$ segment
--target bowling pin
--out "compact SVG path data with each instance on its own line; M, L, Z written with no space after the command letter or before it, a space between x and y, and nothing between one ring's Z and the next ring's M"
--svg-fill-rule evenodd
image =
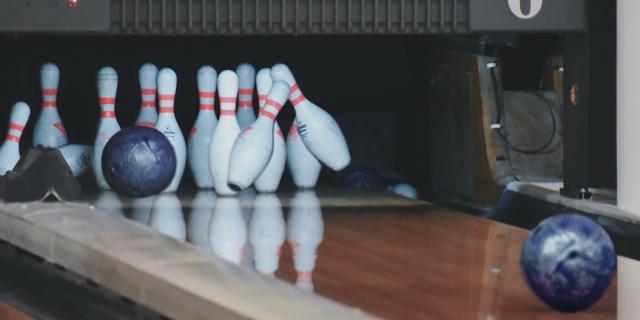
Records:
M159 71L157 82L159 105L159 115L156 125L156 129L163 133L171 143L176 155L176 172L170 184L163 192L173 192L177 191L185 169L186 161L186 145L185 140L174 114L174 105L177 82L177 78L176 73L171 69L165 68Z
M0 175L5 175L8 171L12 170L20 159L20 154L19 145L21 136L30 116L30 108L25 102L18 102L13 105L11 112L7 135L5 141L0 148Z
M60 73L58 68L55 64L47 63L42 66L41 70L42 104L42 110L34 128L34 136L33 145L54 148L67 144L68 140L66 130L57 111L57 95Z
M112 191L101 191L98 196L94 204L97 209L104 213L111 215L120 216L124 216L124 205L117 194Z
M418 191L412 186L406 183L401 183L394 186L390 186L389 185L388 190L395 194L400 195L400 196L412 199L418 199Z
M244 221L248 226L250 219L253 208L253 204L256 197L257 193L255 189L251 187L238 192L237 197L240 202ZM244 245L243 254L242 265L250 269L253 269L253 249L249 241Z
M321 164L311 153L304 144L298 133L298 129L295 119L289 130L286 142L286 150L287 164L295 185L300 188L314 188L316 184L321 171Z
M266 194L258 194L254 202L254 207L249 224L249 239L254 252L253 260L257 271L268 276L273 277L275 272L278 268L280 256L281 247L285 240L286 231L284 218L280 201L276 195L272 193Z
M120 130L120 126L117 121L115 111L116 95L118 83L118 77L116 71L110 67L104 67L99 71L97 81L100 109L101 107L100 119L98 125L98 132L95 141L93 151L92 166L99 189L104 190L109 190L110 188L104 177L102 170L102 152L109 139Z
M239 199L234 197L221 197L216 200L209 229L209 242L212 249L215 254L220 257L235 264L241 264L243 259L245 244L247 240L247 226L243 218L241 209Z
M240 129L243 130L255 122L256 116L253 107L253 96L256 72L254 67L250 64L244 63L238 66L235 71L238 77L238 107L236 116Z
M311 190L297 191L291 202L291 208L288 219L287 230L287 239L292 248L293 252L294 267L297 273L297 277L296 286L308 291L313 291L312 273L316 266L317 250L323 239L324 225L319 201L314 191Z
M78 176L85 172L91 165L93 153L93 147L88 145L70 144L58 148L58 149L66 161L74 177Z
M273 132L274 136L273 147L273 151L270 159L266 167L258 177L254 183L255 188L260 192L275 192L279 185L285 167L286 157L286 147L284 137L277 121L274 121L274 128ZM261 109L265 106L267 97L272 85L272 81L269 68L263 68L258 73L256 77L256 87L258 92L259 106Z
M273 152L274 138L273 133L275 120L280 110L287 99L289 94L289 87L285 81L275 81L272 86L266 101L265 105L260 111L258 119L251 125L241 132L235 142L230 156L229 173L229 186L237 191L247 188L256 180L266 167L270 160Z
M184 218L180 201L175 194L161 194L156 197L153 203L149 224L150 227L166 235L181 241L186 241L186 224Z
M283 64L275 64L271 70L271 76L274 81L281 80L287 82L291 87L291 91L289 99L293 106L296 113L296 121L298 133L306 147L315 157L334 171L338 171L343 169L349 164L351 159L348 147L345 139L340 128L331 115L307 99L302 93L293 75L287 66Z
M209 244L209 228L215 203L217 197L214 191L198 191L193 200L191 207L191 212L187 221L187 240L203 251L208 252L212 249Z
M132 205L131 203L132 211L130 218L135 221L144 225L148 225L150 221L150 218L154 200L155 200L156 196L151 196L147 197L141 198L136 198L132 199Z
M219 74L218 80L220 107L220 118L217 126L212 138L209 153L209 166L213 178L216 194L224 196L231 196L237 193L228 186L228 178L229 162L232 148L240 130L235 114L237 91L238 93L238 77L233 71L225 70Z
M145 63L139 70L139 81L141 89L141 107L138 115L135 124L139 126L155 127L158 115L156 109L156 82L158 70L156 66L150 63Z
M204 66L199 69L197 76L197 81L200 101L199 112L194 125L191 131L188 141L188 160L191 171L197 186L202 189L213 188L213 180L209 166L209 149L212 137L218 122L214 109L217 74L216 70L210 66Z

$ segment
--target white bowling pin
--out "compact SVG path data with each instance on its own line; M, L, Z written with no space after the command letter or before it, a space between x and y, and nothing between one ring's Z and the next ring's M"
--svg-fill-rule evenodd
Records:
M181 241L186 241L186 224L184 218L180 201L175 194L161 194L156 197L153 203L149 224L150 227L164 234Z
M389 185L388 190L395 194L408 198L413 199L418 199L418 191L412 186L408 184L404 183L401 183L394 186L390 186Z
M11 112L7 135L5 141L0 148L0 175L4 175L8 171L12 170L20 159L20 154L19 145L21 137L30 115L30 108L25 102L18 102L13 105Z
M55 148L67 144L68 140L66 130L57 111L57 94L59 83L60 73L58 67L54 64L48 63L43 65L41 69L42 105L42 110L34 128L34 136L33 145Z
M68 165L72 172L73 176L78 176L85 172L91 165L93 154L93 146L88 145L70 144L58 148L58 149L66 161Z
M275 64L271 70L271 75L274 81L279 80L287 82L291 87L291 92L289 99L293 106L296 113L296 121L298 133L306 147L315 157L334 171L338 171L343 169L349 164L351 159L348 147L345 139L340 128L331 115L307 99L302 93L293 75L287 66L283 64Z
M273 277L275 272L278 268L280 256L280 249L285 240L285 222L280 201L276 195L272 193L266 194L258 194L254 202L254 207L249 224L249 239L254 252L253 258L256 270L261 273Z
M108 191L110 187L104 177L102 170L102 152L109 139L120 130L120 126L117 121L115 111L116 95L118 83L118 77L116 71L110 67L103 67L98 74L97 81L100 109L101 107L100 119L98 124L98 128L93 150L92 166L99 189Z
M198 191L191 205L191 212L187 221L187 240L202 250L207 251L211 250L209 243L209 228L215 203L217 197L214 191Z
M244 221L248 226L253 208L254 199L256 198L257 193L255 189L251 187L238 192L237 197L240 202ZM253 270L253 249L250 243L248 241L244 247L243 252L244 256L243 257L242 264L248 268Z
M132 207L131 219L141 224L148 225L150 221L151 212L153 205L154 199L155 201L156 196L151 196L147 197L141 198L136 198L132 199L132 203L131 207Z
M284 171L286 159L286 147L284 137L277 121L274 121L273 139L273 151L270 159L266 167L259 176L254 183L255 188L260 192L275 192L277 189ZM262 110L266 102L267 97L272 85L272 81L269 68L263 68L256 74L256 85L259 101L259 106Z
M139 70L139 81L141 89L141 107L138 115L135 124L139 126L155 127L158 116L156 109L156 82L158 70L156 66L150 63L145 63Z
M240 129L243 130L256 121L256 116L253 107L253 96L256 72L254 67L250 64L244 63L238 66L235 71L238 77L238 107L236 116Z
M163 192L173 192L177 191L185 169L186 161L186 145L184 137L175 117L174 110L175 95L177 83L177 78L176 73L171 69L165 68L159 71L157 82L159 106L159 115L156 125L156 129L163 133L167 138L171 144L176 154L176 172L170 184Z
M120 216L124 216L124 206L116 192L110 191L101 191L98 196L94 204L96 208L103 212L107 214Z
M210 66L204 66L199 69L197 76L197 81L200 101L199 112L194 125L191 131L188 141L188 160L190 168L196 184L200 188L213 188L213 180L209 166L209 149L212 137L218 122L214 109L217 74L216 70Z
M226 260L239 265L243 260L245 244L247 240L247 226L243 218L241 209L239 199L234 197L221 197L216 200L209 228L209 240L211 248L215 254Z
M209 166L213 179L216 193L223 196L230 196L238 193L228 187L228 178L229 162L232 148L240 130L235 114L237 91L238 93L238 77L233 71L225 70L219 74L218 79L220 109L220 118L217 126L212 138L209 153Z
M296 286L313 292L312 273L316 266L317 250L323 239L324 225L319 201L314 191L311 190L297 191L291 202L291 208L288 219L287 230L287 239L292 248L293 252L294 267L297 273L297 279Z
M264 170L269 162L273 152L274 138L273 133L275 120L279 112L283 105L287 100L289 93L289 87L285 81L275 81L272 86L268 96L264 107L260 110L260 114L257 120L251 125L241 132L235 142L230 156L229 173L229 186L237 191L244 189L250 186Z
M286 149L287 163L295 185L300 188L314 188L316 184L321 171L321 164L311 153L306 147L299 135L295 119L289 130L286 142Z

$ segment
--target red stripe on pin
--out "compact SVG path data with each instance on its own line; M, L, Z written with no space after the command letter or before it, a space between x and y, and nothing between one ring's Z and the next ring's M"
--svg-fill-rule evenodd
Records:
M141 122L137 122L136 125L140 126L151 127L155 127L155 123L147 121L139 121Z
M100 113L100 117L103 118L115 118L116 116L115 111L103 111Z
M262 101L262 100L266 100L267 99L267 95L258 95L258 99Z
M259 114L267 117L273 121L275 121L276 117L276 115L268 111L267 111L263 108L264 109L260 109Z
M221 110L220 112L220 116L235 116L235 110Z
M214 98L215 96L215 92L199 92L199 98L201 99L210 98Z
M252 89L239 89L238 92L239 95L253 95L253 91L255 90Z
M67 134L63 124L62 122L58 122L54 124L54 127L64 134L65 135Z
M169 94L160 94L162 95L158 95L158 99L162 101L173 101L175 99L175 95Z
M24 126L17 124L12 122L12 123L9 124L9 129L18 131L22 132L24 130Z
M44 109L45 108L55 108L56 106L56 101L43 101L42 105Z
M115 104L116 100L114 97L111 98L103 97L99 99L99 103L102 104L107 104L112 105L110 104Z
M45 95L56 95L57 93L57 89L42 89L42 94Z
M251 108L252 106L252 101L241 101L239 102L238 103L238 107L243 108Z
M200 104L200 110L214 110L214 104Z
M173 113L174 111L174 107L160 107L159 110L160 113Z
M276 134L282 138L284 138L284 136L281 130L277 130Z
M151 107L155 108L155 101L142 101L141 106L144 107Z
M267 99L265 107L270 105L271 106L275 108L279 111L282 107L282 105L277 102L277 101L269 99Z
M295 107L306 99L304 95L300 94L301 95L291 101L292 105Z
M290 92L292 93L296 91L297 90L299 90L299 87L297 83L298 82L294 83L292 87L290 88Z
M141 89L141 94L144 95L155 95L156 93L156 89Z
M236 103L237 100L236 97L220 97L220 103Z
M11 141L18 143L19 143L20 139L20 137L9 134L7 134L6 139L6 140Z

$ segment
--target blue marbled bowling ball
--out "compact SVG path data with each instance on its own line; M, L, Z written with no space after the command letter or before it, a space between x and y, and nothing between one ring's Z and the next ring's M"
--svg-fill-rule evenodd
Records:
M385 183L384 178L379 171L372 167L366 166L350 166L342 172L342 177L341 181L342 185L349 188L362 189L382 189L385 187Z
M539 298L554 309L565 312L577 312L587 309L597 301L605 292L609 286L617 266L615 249L610 238L603 228L588 218L575 214L566 214L545 219L533 229L523 247L521 259L521 266L529 286Z
M166 137L156 129L142 126L132 126L118 132L110 138L102 153L102 168L105 179L113 190L124 195L135 197L145 197L159 193L167 187L175 174L176 166L176 158L174 150Z

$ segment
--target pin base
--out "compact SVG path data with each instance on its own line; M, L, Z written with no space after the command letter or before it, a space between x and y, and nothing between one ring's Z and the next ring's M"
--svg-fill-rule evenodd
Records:
M0 197L7 202L17 202L40 201L50 198L60 201L67 201L76 200L80 198L82 194L82 188L78 181L74 178L71 170L62 155L57 149L49 148L35 147L27 151L21 158L13 170L8 172L4 176L0 176Z

